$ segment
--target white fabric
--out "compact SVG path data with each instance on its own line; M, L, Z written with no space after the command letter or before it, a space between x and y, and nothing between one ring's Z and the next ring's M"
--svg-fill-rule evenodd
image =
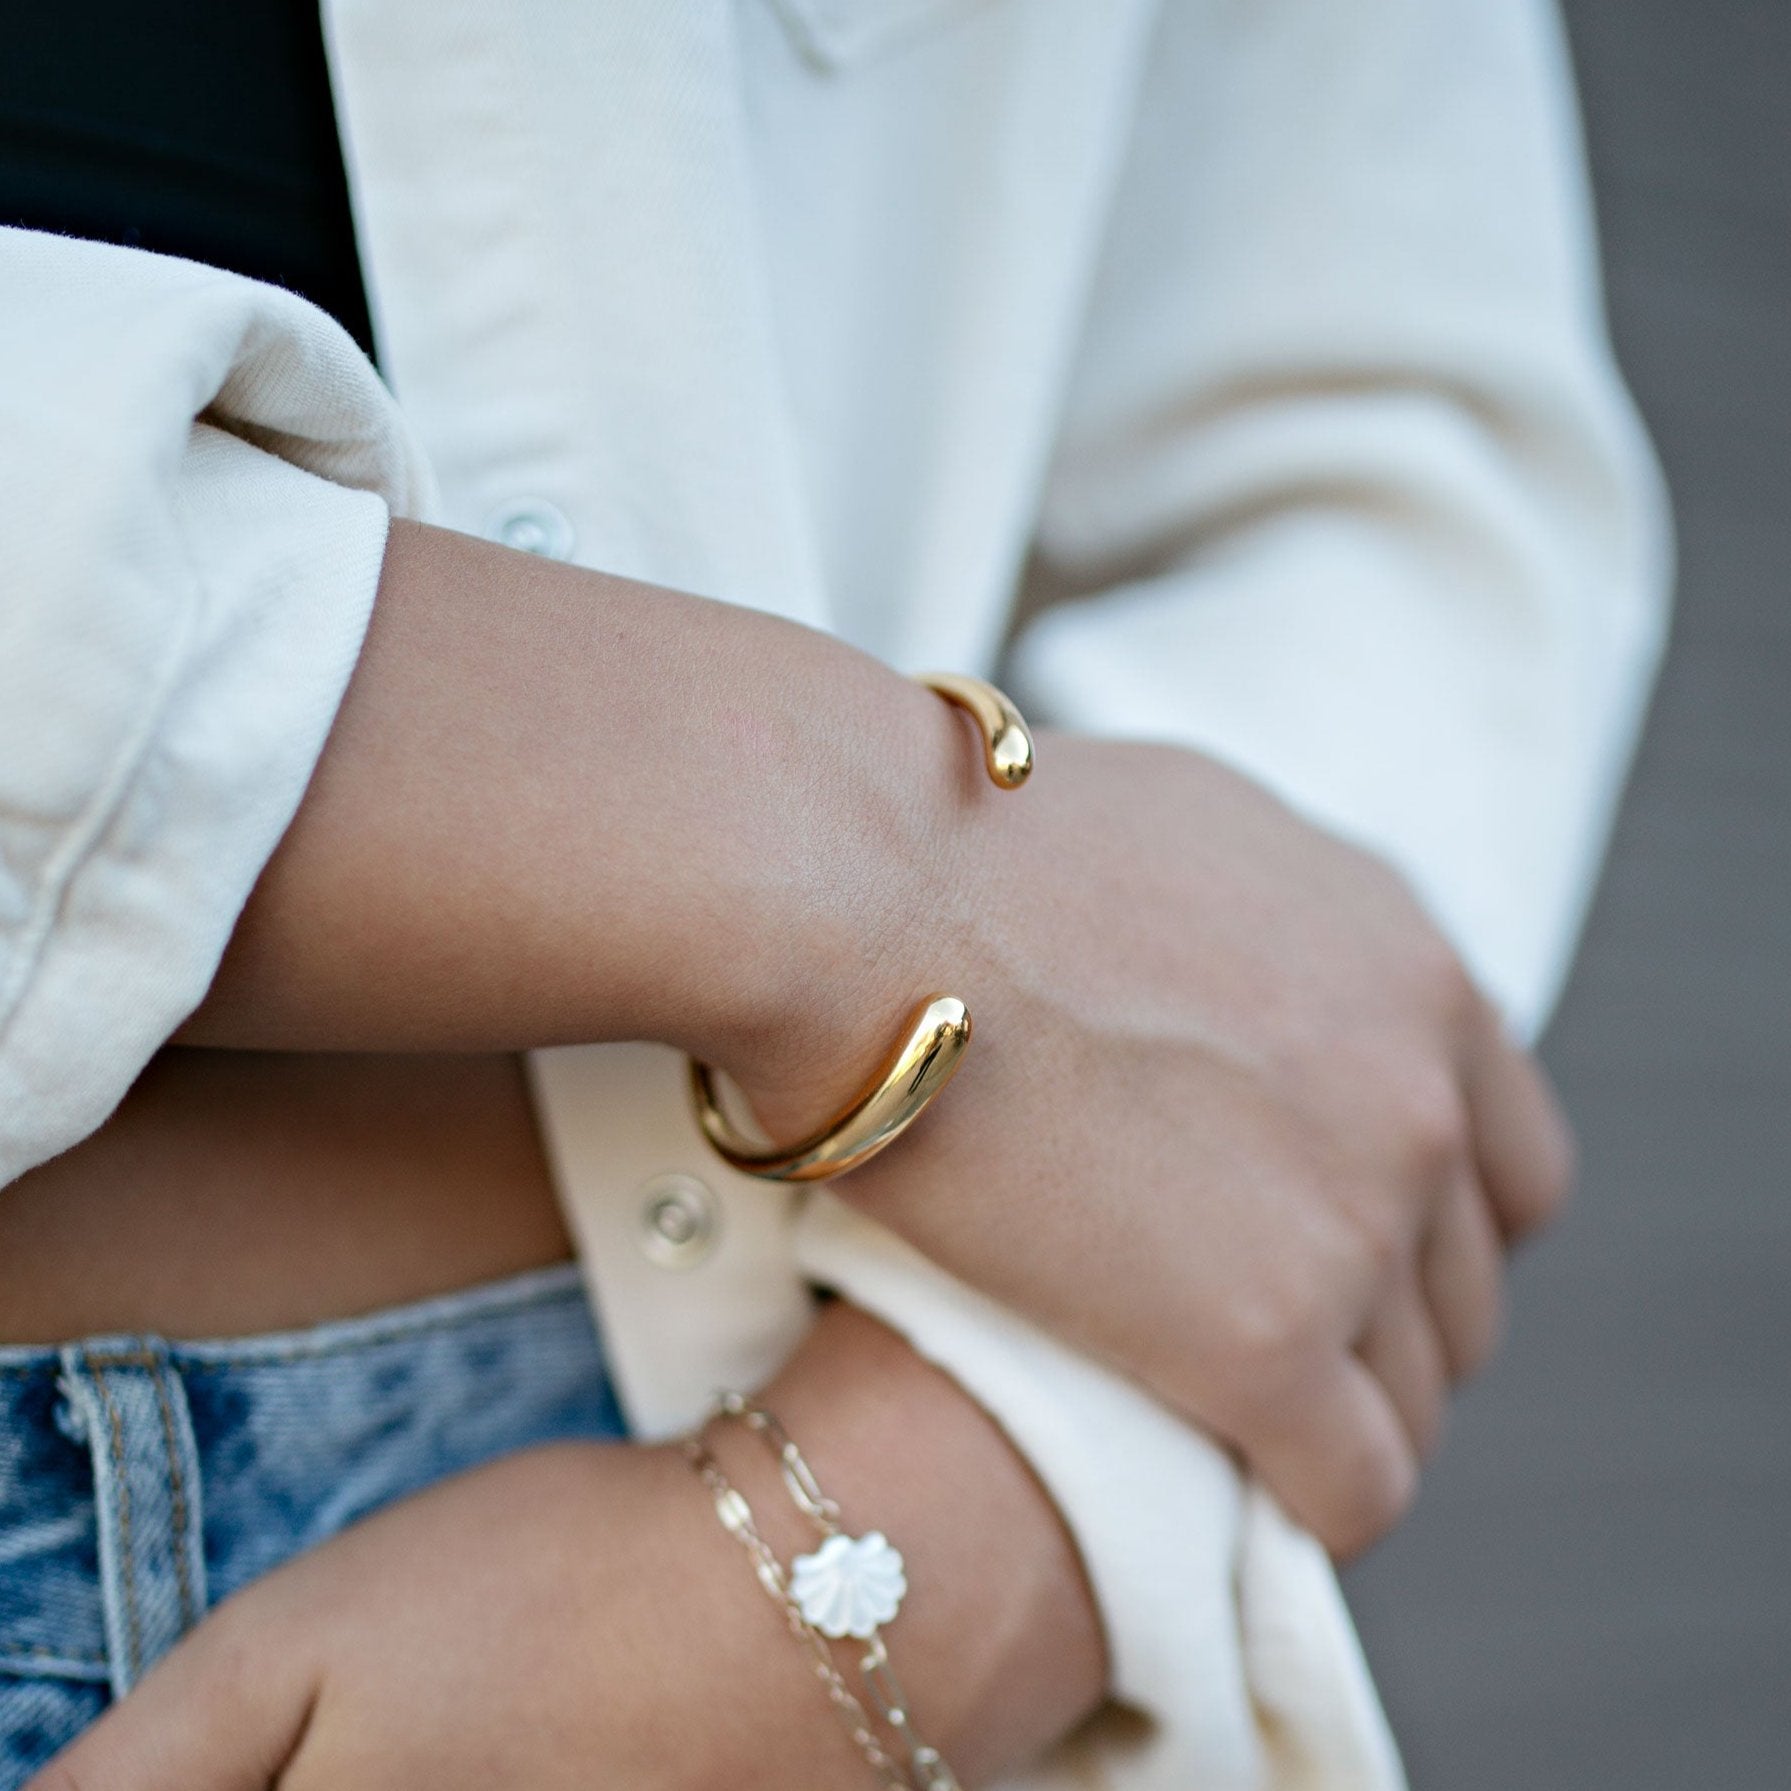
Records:
M385 392L347 336L293 296L183 262L0 229L0 536L7 561L0 595L0 1185L94 1130L144 1063L203 996L247 891L296 809L358 651L383 555L388 502L410 509L425 502L425 470Z
M9 561L0 612L0 1181L90 1131L204 989L235 914L297 801L340 696L373 593L387 508L481 531L518 516L569 522L573 558L828 626L904 668L996 669L1023 585L1074 599L1029 621L1002 669L1042 720L1176 739L1223 754L1404 867L1521 1028L1539 1023L1565 964L1665 619L1665 517L1651 463L1604 346L1565 63L1543 0L1106 0L505 0L329 0L324 13L361 246L395 407L337 329L294 298L156 257L0 231L0 514ZM1391 1788L1400 1774L1324 1561L1202 1440L835 1207L740 1186L702 1154L663 1051L623 1046L543 1055L535 1069L550 1143L632 1415L652 1432L688 1419L710 1386L767 1372L802 1326L808 1275L851 1291L948 1367L1025 1449L1067 1514L1102 1598L1123 1698L1024 1786ZM668 1169L699 1175L714 1201L714 1241L690 1268L643 1248L643 1182Z

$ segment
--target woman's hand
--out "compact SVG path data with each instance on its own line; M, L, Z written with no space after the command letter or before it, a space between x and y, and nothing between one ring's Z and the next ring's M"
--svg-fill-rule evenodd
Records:
M31 1791L549 1791L612 1783L649 1791L869 1782L869 1773L738 1544L720 1528L709 1496L675 1449L569 1444L527 1452L459 1477L377 1515L224 1603L120 1704L33 1781ZM854 1524L885 1528L907 1555L910 1590L889 1640L922 1729L972 1783L1033 1756L1098 1702L1104 1673L1099 1632L1077 1560L1047 1499L997 1430L955 1387L874 1322L843 1306L831 1308L769 1396ZM781 1558L813 1546L758 1443L726 1425L711 1440Z
M1570 1144L1546 1088L1397 878L1206 758L1175 749L1046 737L1036 775L1018 795L991 789L964 719L920 687L828 637L765 616L548 563L420 525L396 525L366 648L309 794L250 902L210 997L187 1033L194 1042L294 1049L504 1049L620 1038L659 1038L722 1065L743 1085L774 1137L804 1133L856 1090L919 995L945 989L967 999L978 1028L965 1070L910 1137L839 1186L949 1269L1124 1370L1239 1449L1291 1511L1342 1554L1373 1541L1403 1509L1441 1419L1447 1383L1483 1361L1498 1329L1503 1250L1560 1204L1569 1176Z
M747 1091L774 1137L800 1136L854 1089L918 995L945 989L967 1000L977 1030L959 1078L895 1148L837 1184L844 1195L962 1277L1127 1371L1237 1448L1292 1511L1341 1555L1372 1543L1402 1512L1441 1427L1449 1384L1483 1363L1500 1330L1503 1259L1509 1243L1553 1214L1570 1182L1571 1141L1538 1070L1515 1046L1403 884L1380 863L1306 824L1252 783L1188 751L1059 737L1041 740L1037 774L1014 796L983 784L969 729L941 704L930 724L922 706L911 725L936 731L945 787L928 793L939 823L907 915L865 931L862 957L833 963L768 1072L746 1071Z

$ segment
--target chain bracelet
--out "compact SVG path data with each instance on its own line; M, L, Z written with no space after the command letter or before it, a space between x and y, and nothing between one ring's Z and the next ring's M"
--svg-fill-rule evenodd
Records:
M790 1591L783 1568L756 1528L748 1502L731 1484L699 1435L684 1439L684 1454L712 1496L722 1526L740 1542L750 1559L759 1582L781 1608L793 1637L803 1646L835 1712L886 1791L955 1791L954 1781L911 1780L877 1738L871 1717L840 1675L827 1639L805 1619Z
M879 1628L871 1626L858 1667L868 1697L888 1726L900 1737L909 1759L909 1783L918 1791L961 1791L959 1783L936 1749L925 1743L914 1727L906 1694L894 1671ZM838 1504L823 1493L809 1464L773 1412L739 1393L726 1392L717 1397L715 1415L738 1421L762 1440L775 1458L785 1486L795 1504L824 1538L846 1535ZM798 1621L810 1628L785 1581L783 1594Z

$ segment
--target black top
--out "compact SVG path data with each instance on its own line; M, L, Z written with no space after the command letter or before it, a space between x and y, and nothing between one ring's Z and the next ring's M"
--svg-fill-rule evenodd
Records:
M0 222L181 255L290 288L332 313L370 352L371 332L339 147L316 0L42 0L8 8L0 36Z

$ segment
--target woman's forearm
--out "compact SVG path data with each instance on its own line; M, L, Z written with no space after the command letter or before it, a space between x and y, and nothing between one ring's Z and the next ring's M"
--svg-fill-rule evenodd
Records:
M31 1791L105 1785L123 1791L243 1791L275 1780L287 1791L340 1791L348 1785L428 1785L439 1791L525 1785L544 1791L603 1783L666 1791L874 1784L776 1607L676 1448L573 1444L523 1452L400 1501L229 1599L38 1780ZM973 1787L1014 1770L1072 1728L1101 1700L1106 1671L1101 1633L1078 1558L1047 1496L996 1427L958 1388L871 1319L834 1306L767 1394L855 1532L881 1527L906 1554L910 1589L886 1639L921 1732ZM781 1560L814 1545L753 1439L729 1434L713 1440ZM854 1678L849 1644L839 1645L842 1676Z
M513 553L449 531L395 522L366 647L303 806L254 891L209 997L181 1036L189 1042L289 1048L508 1048L631 1037L659 1038L730 1061L746 1040L780 1024L910 898L891 881L914 864L927 812L916 791L950 756L936 700L865 656L817 632L759 614Z

